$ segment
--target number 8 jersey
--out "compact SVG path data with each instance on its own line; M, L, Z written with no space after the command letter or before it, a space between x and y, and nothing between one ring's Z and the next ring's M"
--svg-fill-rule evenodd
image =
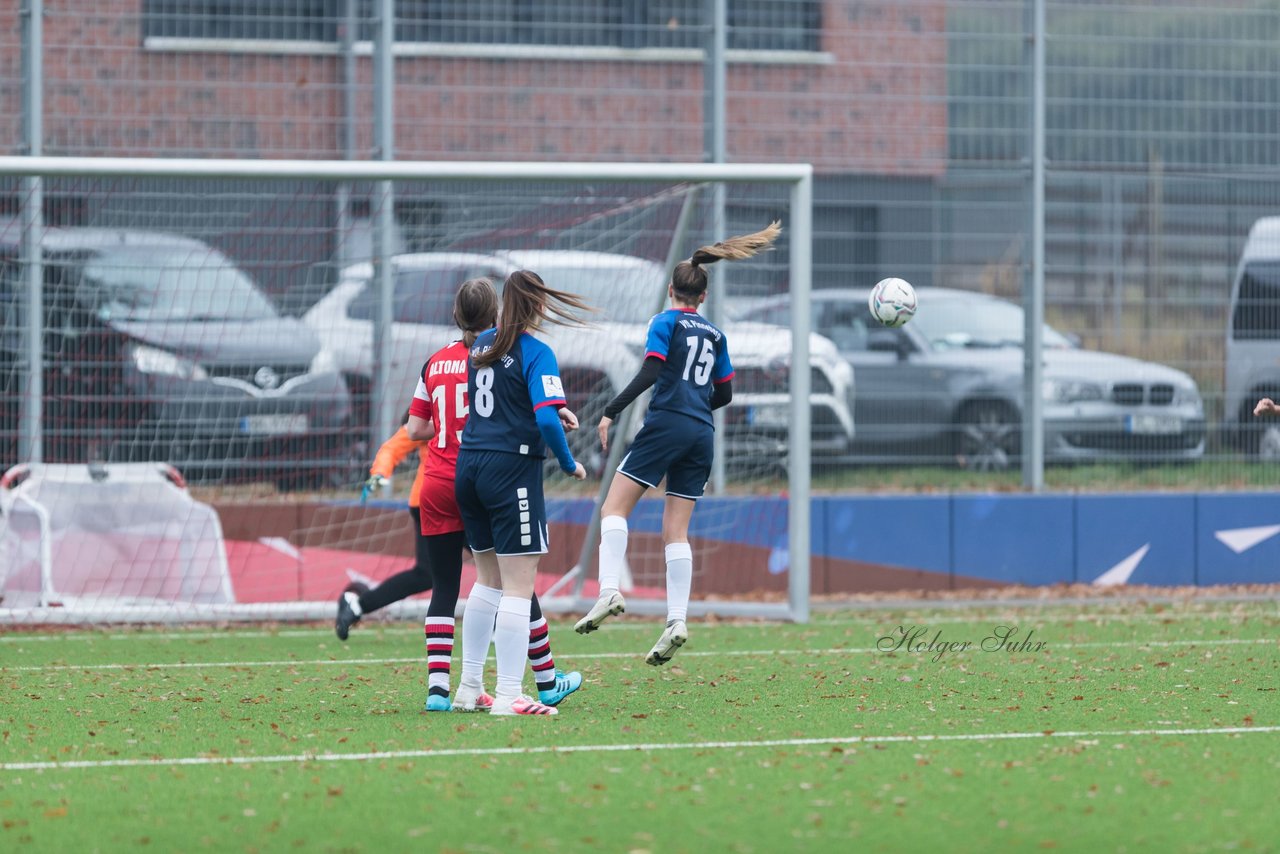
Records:
M671 411L691 416L712 425L711 397L713 385L731 380L734 374L724 333L692 308L671 308L655 316L650 320L645 348L645 357L657 357L665 363L655 382L648 411Z
M473 358L493 346L497 329L491 329L479 335L471 348L468 363L468 383L471 411L462 434L461 448L472 450L501 451L539 457L546 456L546 446L533 413L544 406L563 406L566 402L556 358L550 347L527 333L522 334L511 349L491 365L477 369Z

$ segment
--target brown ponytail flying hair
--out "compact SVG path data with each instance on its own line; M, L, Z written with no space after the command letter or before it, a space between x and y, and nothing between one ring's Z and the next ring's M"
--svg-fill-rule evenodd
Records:
M731 237L717 243L697 249L689 259L678 263L673 271L671 284L676 296L684 301L692 301L706 291L708 285L707 274L701 267L723 260L740 260L749 258L772 246L782 229L779 221L774 221L763 230L750 234Z
M520 270L510 274L505 281L502 300L501 323L492 347L473 358L473 363L481 368L492 364L512 349L521 334L541 329L544 321L568 326L581 325L582 321L570 309L582 311L590 310L586 303L576 295L548 287L536 272Z

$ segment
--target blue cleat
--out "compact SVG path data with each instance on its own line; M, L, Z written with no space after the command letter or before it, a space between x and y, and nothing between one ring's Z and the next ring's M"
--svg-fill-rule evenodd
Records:
M425 705L425 711L432 712L447 712L452 710L452 704L449 697L436 694L432 694L428 696Z
M576 671L568 672L557 670L554 688L539 690L539 700L544 704L550 706L556 706L569 695L577 690L582 684L583 679L580 673Z

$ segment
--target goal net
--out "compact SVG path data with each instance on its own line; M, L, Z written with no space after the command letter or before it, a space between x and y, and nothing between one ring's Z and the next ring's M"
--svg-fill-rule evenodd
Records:
M551 286L580 295L593 307L581 327L549 327L541 334L556 351L569 403L582 424L569 443L592 476L579 485L549 463L546 481L552 541L536 586L548 611L574 612L595 599L598 503L619 457L640 426L647 397L623 414L609 455L600 448L595 429L607 401L629 382L642 361L648 318L666 307L669 270L698 246L782 220L785 232L774 251L719 267L704 313L725 330L735 370L734 399L718 419L716 468L693 518L694 599L691 612L806 618L808 593L808 479L811 454L843 454L852 435L852 375L827 341L809 336L810 167L800 165L447 163L40 158L0 158L0 177L18 215L0 222L0 313L6 332L0 367L0 472L15 465L0 518L0 621L63 620L331 618L335 598L353 581L373 586L413 564L414 532L407 504L419 456L411 445L384 446L401 425L424 360L455 337L452 297L463 280L532 268ZM626 582L633 613L665 613L661 484L632 515ZM792 310L769 322L738 320L739 311L786 293ZM380 448L392 484L361 495ZM425 613L426 593L384 609L391 616Z
M60 619L61 612L91 619L96 613L106 618L124 607L150 613L157 619L178 619L185 608L199 612L202 606L227 605L236 602L218 515L212 508L192 498L176 471L166 465L138 463L77 465L39 464L15 466L0 482L0 602L5 608L47 621Z

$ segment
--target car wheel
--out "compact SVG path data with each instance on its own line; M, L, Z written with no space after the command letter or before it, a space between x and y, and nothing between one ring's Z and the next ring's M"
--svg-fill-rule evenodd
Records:
M579 421L579 428L565 435L574 459L582 464L591 478L599 478L605 467L608 458L601 448L596 428L612 395L605 392L596 392L577 408L573 410ZM560 471L559 464L554 456L548 456L544 473L549 477Z
M955 456L960 467L974 471L1001 471L1018 465L1020 451L1020 420L1017 413L1008 405L994 401L984 401L970 404L963 409L957 423Z
M1268 425L1257 435L1256 456L1260 462L1276 463L1280 461L1280 426Z
M743 431L726 430L723 450L725 461L726 478L737 481L784 478L789 474L788 446L784 438L753 434Z

